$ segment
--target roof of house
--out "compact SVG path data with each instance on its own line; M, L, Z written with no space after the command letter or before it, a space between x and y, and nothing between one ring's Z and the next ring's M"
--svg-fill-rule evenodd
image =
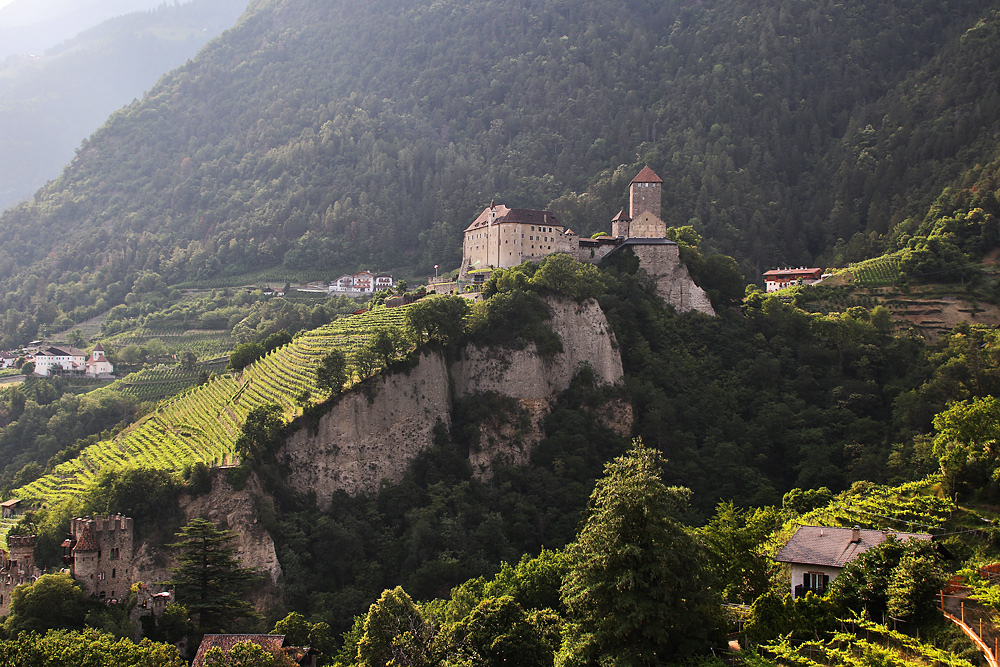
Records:
M845 527L801 526L789 541L778 553L774 559L780 562L842 568L867 550L885 542L890 534L900 541L912 539L930 541L933 536L922 533L911 533L866 529L858 529L860 540L854 542L854 529Z
M101 343L97 343L93 349L93 351L104 351L104 349Z
M612 220L612 222L619 221L630 221L631 219L625 212L623 208Z
M200 667L204 665L205 654L213 647L219 647L224 653L228 653L237 643L250 641L264 649L273 652L281 649L284 643L285 635L262 634L205 634L190 667Z
M0 507L7 508L14 507L21 503L23 500L15 498L0 503Z
M87 355L84 351L72 346L50 346L43 352L39 352L40 355L61 356L77 356L84 357Z
M662 179L653 172L647 164L631 182L632 183L663 183Z
M550 211L526 209L512 209L502 205L484 208L482 213L464 231L487 227L490 223L489 218L490 210L495 211L496 215L495 224L515 223L562 226L557 217Z
M822 275L822 268L811 268L802 267L794 269L780 269L770 270L762 274L766 278L775 278L809 276L814 276L818 277Z

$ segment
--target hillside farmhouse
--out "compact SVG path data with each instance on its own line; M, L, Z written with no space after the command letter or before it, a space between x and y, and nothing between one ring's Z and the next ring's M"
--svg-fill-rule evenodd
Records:
M933 538L930 534L854 528L821 526L801 526L775 557L776 561L791 565L790 589L793 597L798 597L811 591L817 594L824 594L828 587L850 562L868 550L883 543L891 536L900 541L914 540L929 541Z
M769 270L763 274L766 292L773 292L790 286L799 284L806 285L814 284L820 282L823 278L823 271L819 268L813 268L799 267L797 268L790 268Z
M328 292L373 293L381 290L390 289L395 286L395 282L390 274L382 273L377 274L367 271L361 271L354 274L345 274L329 285Z
M675 242L666 238L667 225L660 217L662 202L662 180L646 165L629 184L629 212L621 211L611 220L612 234L593 238L581 238L572 230L565 227L551 211L512 208L492 203L464 230L463 257L456 285L484 283L492 269L514 267L526 261L539 261L554 253L566 253L581 262L598 263L610 254L624 248L630 248L639 258L641 267L656 284L656 290L666 303L682 311L696 310L711 315L716 314L705 292L693 282L679 257L679 248Z
M34 375L49 376L57 374L78 375L84 375L92 377L110 377L113 373L113 366L106 357L102 345L97 343L89 360L84 351L72 346L51 346L36 352L32 359L35 366Z

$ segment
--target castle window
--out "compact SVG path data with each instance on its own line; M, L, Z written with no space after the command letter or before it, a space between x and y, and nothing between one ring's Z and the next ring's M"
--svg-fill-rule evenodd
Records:
M535 231L535 230L534 226L531 226L531 231Z
M116 578L116 570L114 567L112 570L112 576L111 574L112 579Z

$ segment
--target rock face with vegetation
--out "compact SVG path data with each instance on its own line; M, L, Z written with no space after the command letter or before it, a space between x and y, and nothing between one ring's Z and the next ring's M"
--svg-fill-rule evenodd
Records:
M375 384L347 393L319 422L315 429L303 428L290 437L282 451L291 471L288 482L295 488L315 490L320 507L328 507L333 493L343 490L350 494L376 493L382 481L399 482L412 458L433 444L436 425L450 426L456 401L488 400L485 395L512 399L514 404L497 402L512 410L500 409L493 415L495 428L469 456L476 474L488 475L492 458L503 455L511 463L525 463L531 447L542 437L540 421L547 414L556 396L567 388L575 374L586 364L591 368L599 385L620 383L623 373L615 337L596 300L547 299L552 330L561 338L562 351L543 356L532 343L521 349L468 346L461 351L460 359L449 365L440 351L423 354L414 368L377 378ZM626 433L631 427L631 407L616 401L607 408L606 420L615 429Z

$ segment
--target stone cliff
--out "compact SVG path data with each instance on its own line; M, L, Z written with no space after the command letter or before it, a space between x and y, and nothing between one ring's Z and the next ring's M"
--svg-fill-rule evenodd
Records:
M566 389L580 366L589 363L599 384L618 384L624 376L616 340L596 300L580 303L567 299L550 299L551 326L561 339L564 351L545 359L530 345L522 350L467 347L450 367L440 353L425 353L413 369L375 379L374 391L350 391L312 428L302 428L288 439L281 453L291 470L288 482L295 488L315 491L321 509L329 506L333 493L342 489L350 494L375 493L383 481L399 482L409 462L421 451L431 446L436 423L449 426L454 402L490 391L517 400L526 428L498 428L469 458L477 475L488 475L491 461L499 455L514 463L526 463L532 446L542 437L540 423L558 394ZM631 405L617 400L604 408L604 421L626 436L631 428Z

